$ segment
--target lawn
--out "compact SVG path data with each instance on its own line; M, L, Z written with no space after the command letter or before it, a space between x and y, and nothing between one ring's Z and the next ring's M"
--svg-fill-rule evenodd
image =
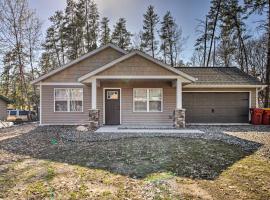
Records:
M112 140L79 142L62 139L61 135L73 131L74 127L37 127L33 125L24 125L19 127L0 130L0 199L141 199L249 199L270 199L270 158L269 154L270 138L270 132L253 127L247 128L238 127L234 128L208 128L210 135L220 131L232 140L243 141L240 146L221 140L200 138L178 137L125 137ZM251 148L246 148L243 144L248 145Z

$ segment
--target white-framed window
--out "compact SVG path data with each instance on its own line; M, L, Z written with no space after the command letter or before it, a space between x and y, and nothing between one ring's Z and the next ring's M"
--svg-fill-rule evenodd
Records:
M133 91L133 111L136 112L162 112L163 106L163 89L161 88L134 88Z
M83 112L83 88L55 88L54 91L54 111L57 112Z

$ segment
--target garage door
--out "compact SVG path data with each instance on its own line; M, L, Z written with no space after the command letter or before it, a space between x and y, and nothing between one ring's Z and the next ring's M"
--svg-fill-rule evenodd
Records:
M218 93L212 92L208 93L200 92L183 92L183 106L186 110L186 122L189 123L247 123L249 120L249 93L242 92L236 93L237 92L228 93L216 92Z

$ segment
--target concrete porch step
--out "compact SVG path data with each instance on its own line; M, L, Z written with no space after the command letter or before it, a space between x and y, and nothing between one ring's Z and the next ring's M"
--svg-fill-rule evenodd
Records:
M140 127L134 128L136 127L130 127L110 126L103 126L96 130L95 133L177 133L175 134L180 133L178 134L185 133L191 133L189 134L196 133L203 133L205 132L195 129L184 129L186 128L180 129L175 129L171 127L165 128L167 127L148 127L142 128L144 127Z

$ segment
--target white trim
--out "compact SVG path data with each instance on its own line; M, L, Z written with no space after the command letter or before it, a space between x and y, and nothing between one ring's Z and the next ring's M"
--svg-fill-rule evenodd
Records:
M31 84L35 84L57 73L85 59L96 54L109 47L110 47L124 54L128 54L126 53L128 52L120 48L115 45L111 44L109 44L104 46L103 46L96 49L84 55L79 58L72 61L63 66L56 69L32 81Z
M166 79L164 80L169 79L175 79L180 78L181 80L181 77L177 76L92 76L89 80L96 79L94 78L99 79ZM185 80L184 78L183 80Z
M164 103L163 99L164 97L163 92L163 88L133 88L133 94L132 98L133 104L133 112L136 113L162 113L163 111L163 101ZM135 106L134 95L135 89L145 89L147 92L147 110L145 111L137 111L135 110ZM149 108L149 90L152 89L161 89L161 96L162 94L161 103L161 111L150 111Z
M93 79L91 83L92 83L91 88L91 107L92 109L96 109L97 107L97 80L95 79Z
M84 89L82 88L54 88L54 94L53 92L54 99L54 103L53 101L54 105L54 113L83 113L84 111ZM82 111L70 111L70 97L68 97L67 104L67 109L69 110L65 111L56 111L55 108L55 90L57 89L69 89L67 90L72 89L82 89Z
M37 85L45 85L52 86L56 85L71 86L84 86L84 84L76 82L41 82Z
M246 90L231 90L233 91L227 90L222 91L218 90L207 90L199 91L193 90L195 91L181 91L183 92L187 92L185 93L191 92L189 93L196 92L209 93L213 92L214 93L220 92L221 93L225 92L224 93L236 92L236 93L240 92L244 92L248 93L253 91L248 90L244 91Z
M241 89L246 88L260 88L265 86L263 85L239 85L241 84L237 85L238 84L232 85L228 85L224 84L218 85L208 85L204 84L200 85L196 85L190 84L191 85L186 85L182 88L243 88Z
M182 83L180 79L177 79L176 84L176 109L182 109Z
M111 90L110 89L114 90L112 89L119 89L120 91L120 126L122 123L122 88L111 87L109 88L105 87L104 89L103 87L103 123L105 126L105 114L106 116L105 109L105 99L106 93L105 95L105 90L107 89Z
M139 55L147 59L164 68L176 74L177 75L179 75L186 79L187 82L192 82L196 81L196 78L193 77L170 66L156 59L155 59L148 55L137 50L134 51L111 62L89 73L78 78L78 81L81 82L103 71L115 65L116 64L121 62L135 55Z
M42 122L42 86L41 84L39 88L40 92L40 103L39 108L40 106L39 111L39 118L40 122L39 123L41 126Z

